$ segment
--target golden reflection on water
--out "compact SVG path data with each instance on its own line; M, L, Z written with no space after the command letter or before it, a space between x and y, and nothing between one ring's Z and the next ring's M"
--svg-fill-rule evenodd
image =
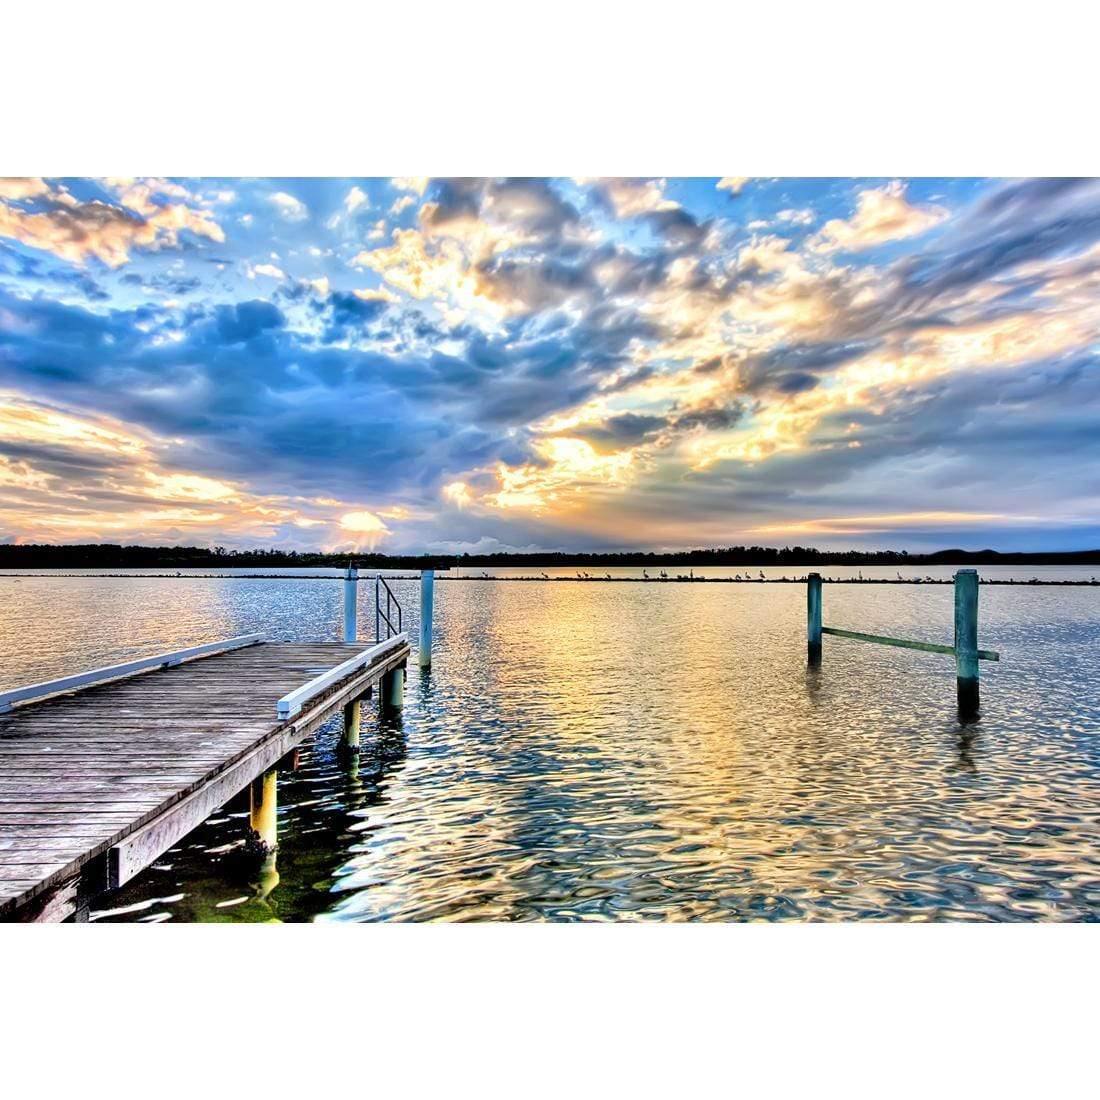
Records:
M1095 749L1100 709L1090 670L1100 626L1099 594L1089 589L984 589L981 639L1003 652L1000 666L984 667L981 721L962 728L955 717L951 659L827 638L821 670L805 668L804 589L798 586L699 586L464 583L438 584L435 664L427 676L411 666L404 713L382 719L364 704L360 755L352 762L339 749L339 720L300 752L300 767L279 772L278 858L265 877L233 860L249 814L232 804L102 906L100 919L325 920L1059 920L1096 918L1099 893L1096 852L1100 775ZM129 637L158 635L163 649L223 633L273 628L291 637L333 636L338 626L339 586L330 582L118 581L110 593L65 590L69 638L99 633L104 650L123 635L103 626L121 616ZM937 641L951 640L951 589L825 586L825 620L832 625ZM52 582L18 612L32 641L56 606L61 582ZM417 585L396 582L414 630Z

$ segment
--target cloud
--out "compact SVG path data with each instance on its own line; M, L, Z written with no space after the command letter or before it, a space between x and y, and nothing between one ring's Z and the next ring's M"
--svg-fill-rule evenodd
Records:
M31 532L34 539L50 541L144 541L153 543L233 539L270 541L284 531L315 526L327 527L335 538L337 519L333 508L313 501L252 493L237 482L196 474L169 464L170 442L110 418L81 412L0 392L0 507L7 528ZM73 481L80 481L79 492L72 491Z
M833 185L759 181L751 190L756 232L725 221L726 198L705 187L677 186L674 204L661 180L629 181L620 198L637 212L621 218L603 182L460 178L424 182L416 221L387 240L382 219L345 268L347 241L281 241L282 219L266 184L240 181L237 204L256 213L246 241L230 241L217 258L192 251L144 256L128 275L73 270L15 247L0 249L0 383L12 393L145 446L113 480L117 446L68 445L69 421L50 422L35 438L9 438L0 449L0 515L13 531L52 530L42 504L31 513L11 497L65 484L89 517L123 507L129 532L153 529L131 518L158 498L164 528L281 542L340 546L377 537L394 549L439 545L594 546L729 542L752 530L820 525L822 539L855 542L894 530L917 542L980 505L986 528L1021 537L1031 514L1056 514L1070 525L1089 512L1088 488L1068 473L1100 462L1094 411L1100 396L1093 345L1100 326L1100 187L1088 181L943 182L936 207L951 212L936 235L899 237L889 253L821 244L806 225L844 225L849 241L890 232L865 204L846 210ZM5 203L34 214L63 186L73 202L99 201L143 220L167 204L193 206L205 185L120 179L102 184L12 184ZM342 209L349 185L305 180L295 189L312 209ZM277 278L303 262L317 266L312 277L250 285L247 274Z
M359 186L353 186L346 195L343 201L344 208L350 214L363 207L369 208L369 200L367 195Z
M359 510L346 513L340 517L339 524L343 530L358 535L380 536L389 533L389 529L379 516L367 510Z
M390 180L391 186L398 190L405 191L410 191L420 196L423 195L429 182L429 177L396 177Z
M463 481L455 481L443 486L442 495L451 503L457 507L464 508L473 502L473 495L469 485Z
M1036 516L1012 517L1001 513L975 512L930 511L862 516L846 516L769 524L752 528L749 533L768 535L858 535L891 531L908 528L941 528L984 527L995 521L1009 521L1013 519L1035 522Z
M248 268L248 274L250 279L256 275L260 275L279 280L285 279L285 274L278 266L268 263L262 263Z
M732 195L736 195L740 193L746 183L749 181L750 177L722 177L716 184L717 190L726 190Z
M0 199L18 202L46 196L50 193L50 186L41 178L0 178Z
M923 234L947 218L947 210L933 205L916 206L909 203L905 196L905 186L897 180L881 188L861 190L858 195L856 213L849 219L830 219L809 246L815 251L830 252L839 250L860 251L888 242L900 240Z
M0 194L0 236L9 237L26 246L46 251L72 263L84 264L90 256L115 269L129 261L132 249L178 247L182 231L221 243L226 239L223 231L208 211L196 209L185 202L167 202L164 197L191 198L183 188L159 180L125 181L116 186L118 203L99 200L80 201L62 184L49 185L41 180L9 180Z
M269 195L268 200L287 221L296 222L304 221L309 215L309 210L305 203L289 193L280 191Z
M675 210L679 205L665 196L666 181L662 179L618 178L609 178L601 181L603 190L610 202L618 218L629 218L650 213Z

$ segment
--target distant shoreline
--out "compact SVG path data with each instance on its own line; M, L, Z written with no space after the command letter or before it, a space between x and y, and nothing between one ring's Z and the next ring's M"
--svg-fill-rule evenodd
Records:
M363 570L389 570L518 568L523 569L570 568L605 570L614 567L695 569L711 567L742 569L777 568L810 572L823 567L861 567L882 566L902 569L929 566L1055 566L1100 567L1100 549L1039 552L1001 552L990 549L971 551L953 548L927 553L887 550L861 551L833 551L801 546L738 546L668 552L549 552L454 555L390 555L375 553L326 553L254 550L242 551L203 547L125 546L114 544L59 545L0 543L0 572L28 569L72 570L77 569L120 570L138 568L178 571L194 569L343 568L353 563Z
M699 584L805 584L806 576L762 578L683 576L668 577L608 576L466 576L441 573L435 579L457 582L552 583L570 583ZM216 579L277 581L296 580L341 581L343 577L323 574L217 574L181 571L174 573L49 573L50 579L128 579L132 580L177 579L209 580ZM1100 587L1100 579L1024 579L980 577L982 586L1045 587ZM890 585L953 585L953 578L839 578L823 576L823 584ZM419 580L419 572L386 577L389 580ZM17 573L0 573L0 580L24 579L24 575Z

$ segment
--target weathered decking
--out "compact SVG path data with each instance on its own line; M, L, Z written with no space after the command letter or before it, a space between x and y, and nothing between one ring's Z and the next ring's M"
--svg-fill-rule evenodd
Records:
M0 716L0 919L58 918L71 912L78 896L121 884L141 870L296 745L342 705L355 699L408 658L409 646L403 635L385 652L304 702L300 712L280 721L275 704L283 696L370 647L368 643L257 644L30 703Z

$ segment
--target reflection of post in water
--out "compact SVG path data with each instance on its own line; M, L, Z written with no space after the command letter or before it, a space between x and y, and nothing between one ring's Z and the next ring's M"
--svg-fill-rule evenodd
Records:
M823 685L823 677L820 665L809 663L805 671L805 679L807 695L811 704L816 706L820 701L820 697Z
M977 731L971 728L972 723L964 723L959 733L958 746L958 768L974 774L978 771L976 761L973 754L973 749L977 739Z

